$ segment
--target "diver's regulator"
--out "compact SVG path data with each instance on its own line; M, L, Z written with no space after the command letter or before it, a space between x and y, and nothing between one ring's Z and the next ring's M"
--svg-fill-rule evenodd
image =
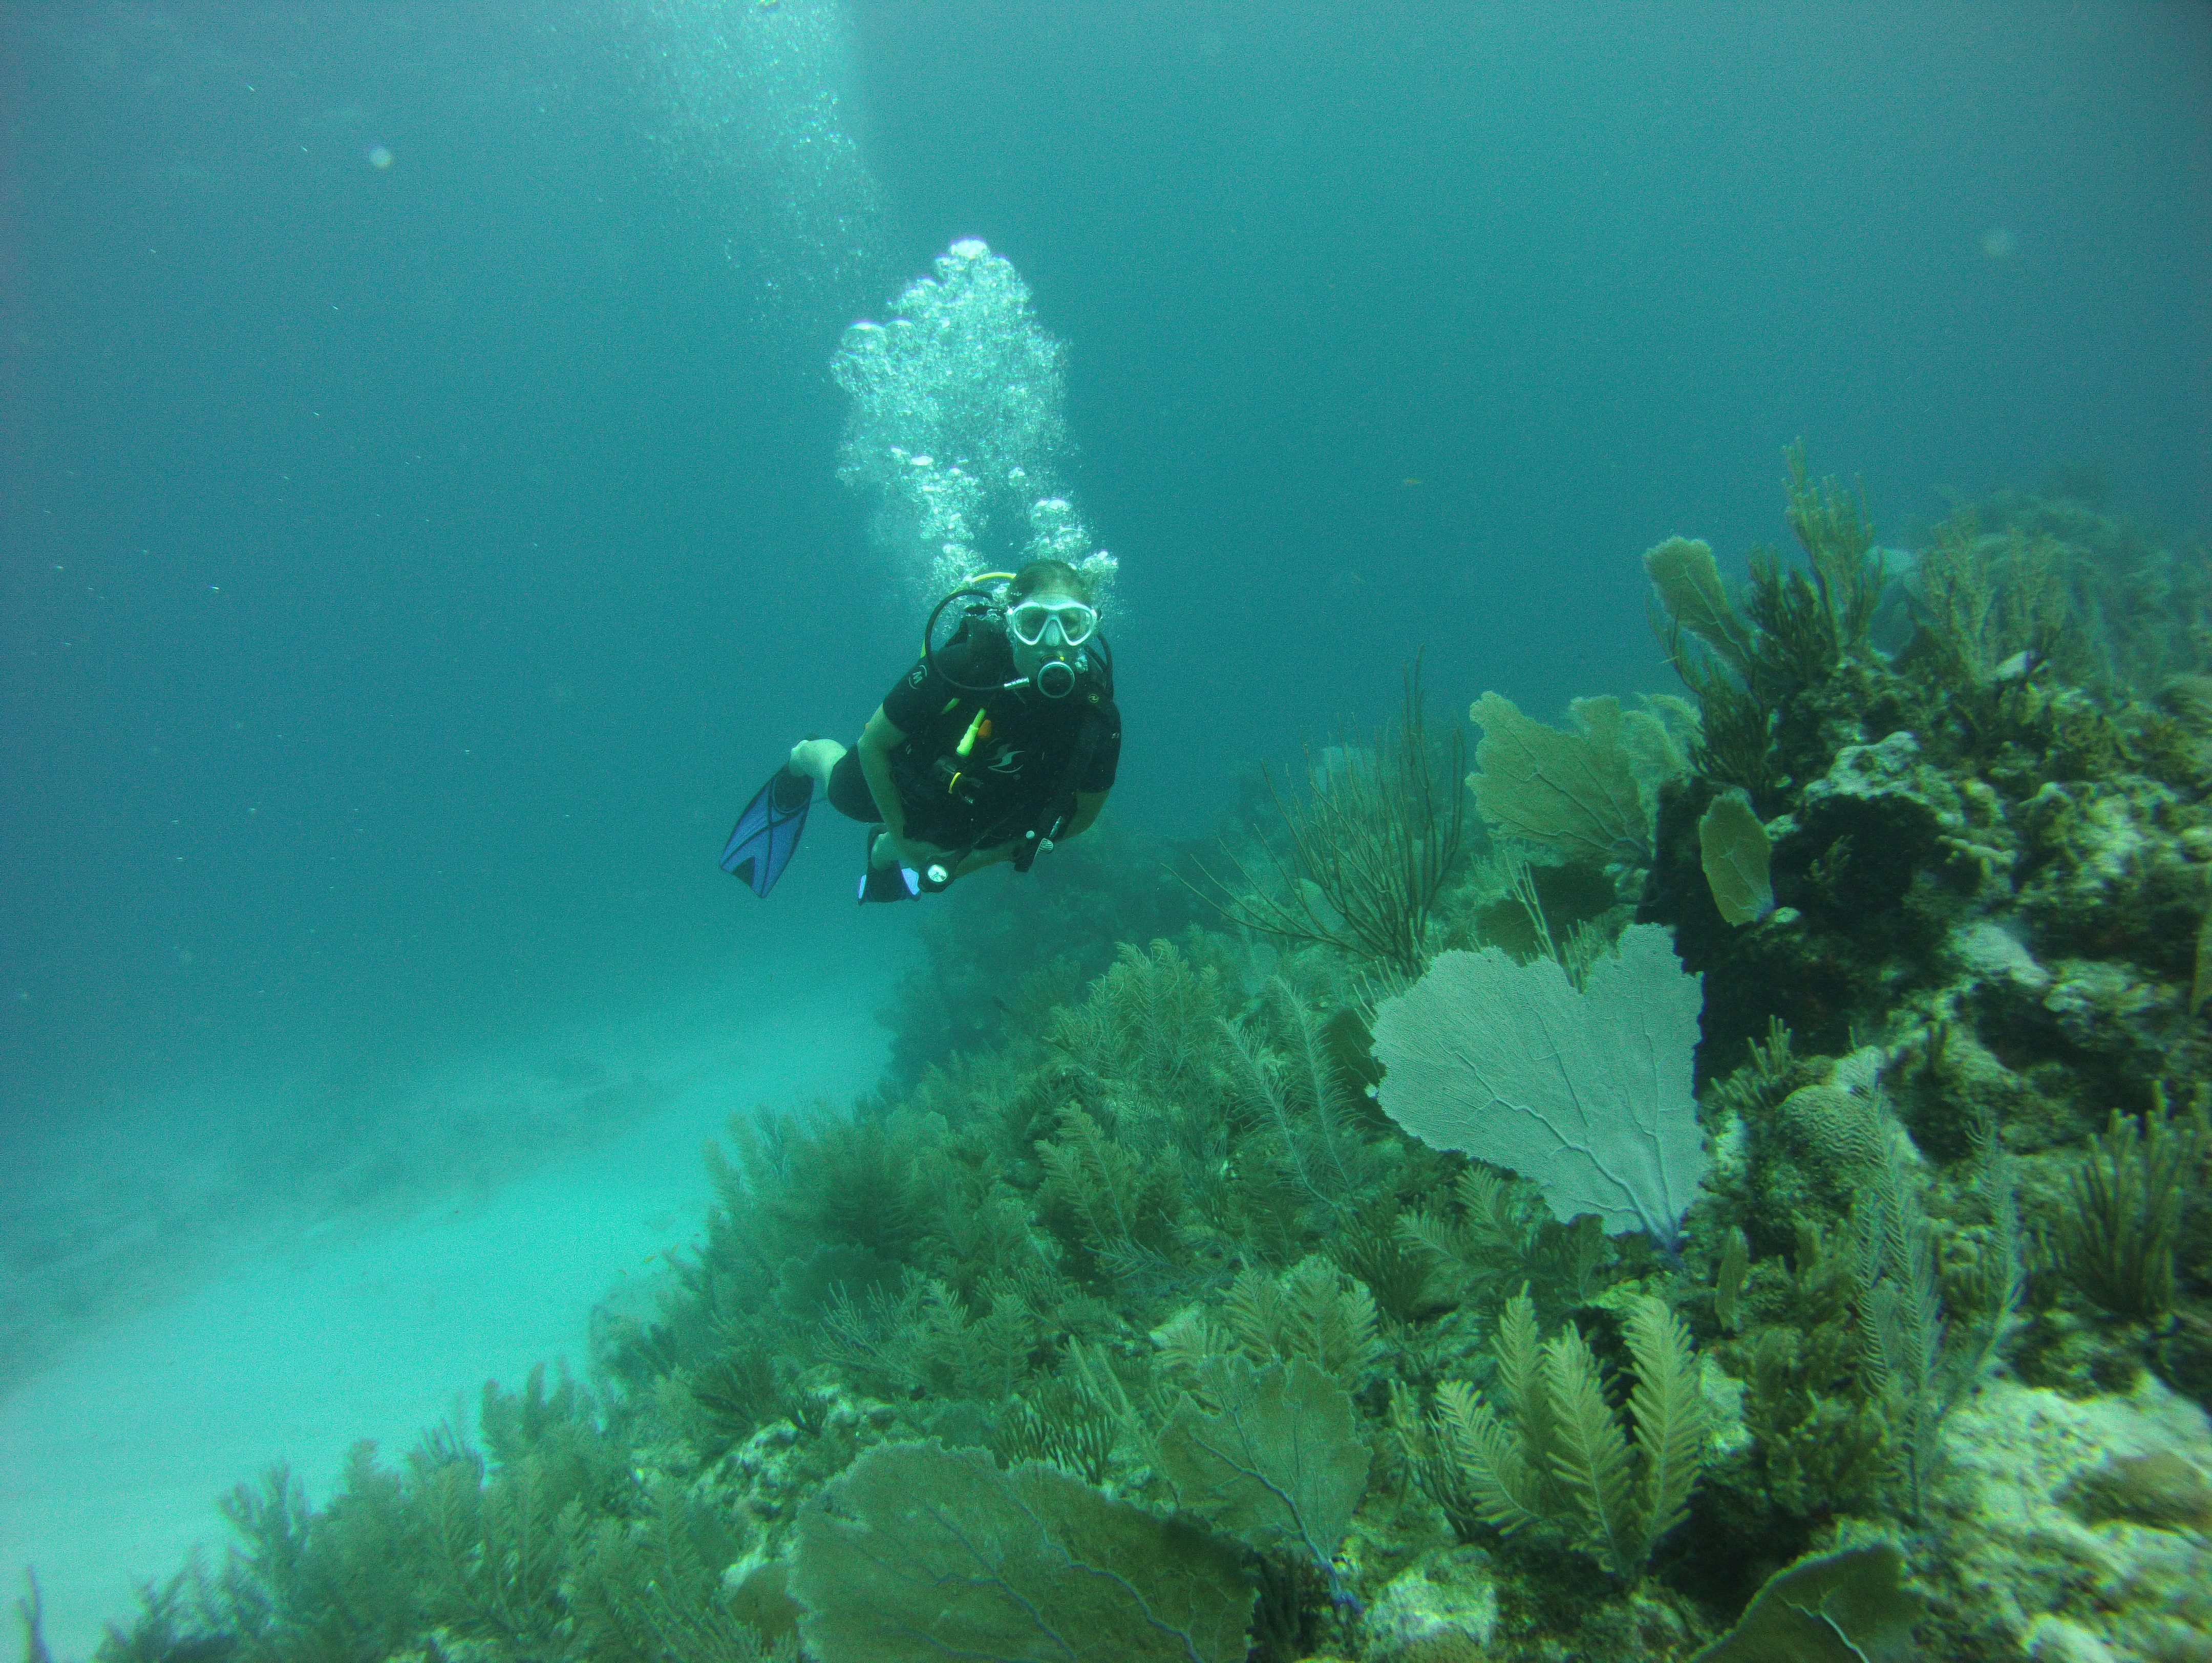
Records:
M1071 660L1062 648L1042 664L1032 676L1006 683L1009 689L1030 684L1042 696L1054 699L1064 698L1073 692L1081 678L1089 673L1091 666L1087 651L1079 648Z

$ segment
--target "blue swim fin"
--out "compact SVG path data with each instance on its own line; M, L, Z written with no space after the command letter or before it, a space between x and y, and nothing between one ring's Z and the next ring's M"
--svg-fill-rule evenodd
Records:
M921 877L912 869L902 865L877 866L872 856L880 837L889 835L878 827L870 830L867 839L867 855L858 891L858 901L862 904L918 898L923 887Z
M860 903L916 899L921 891L921 877L911 869L901 867L885 868L870 867L864 874L858 889L858 899Z
M738 818L720 860L720 869L749 883L756 894L765 898L775 883L797 847L812 798L815 782L811 775L794 774L784 767L773 774Z

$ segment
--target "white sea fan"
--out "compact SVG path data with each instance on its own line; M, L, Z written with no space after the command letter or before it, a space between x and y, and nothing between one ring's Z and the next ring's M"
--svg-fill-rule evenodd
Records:
M1559 962L1547 956L1521 965L1499 949L1442 953L1419 982L1378 1007L1374 1049L1385 1069L1378 1101L1398 1124L1431 1146L1459 1150L1532 1180L1559 1220L1597 1214L1608 1234L1642 1229L1670 1251L1679 1245L1680 1223L1710 1164L1696 1117L1692 1072L1702 1004L1702 978L1682 970L1664 926L1641 924L1624 932L1616 953L1596 960L1577 990Z

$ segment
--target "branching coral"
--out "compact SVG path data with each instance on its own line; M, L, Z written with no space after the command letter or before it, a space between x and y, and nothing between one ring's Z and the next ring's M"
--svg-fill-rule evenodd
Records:
M2212 1153L2212 1126L2201 1102L2177 1124L2161 1094L2152 1111L2136 1118L2113 1112L2106 1132L2094 1137L2069 1181L2069 1208L2060 1217L2054 1245L2058 1263L2078 1288L2098 1307L2121 1317L2153 1320L2170 1309L2174 1294L2174 1245L2185 1210L2203 1181L2205 1161Z
M1750 581L1739 604L1729 598L1707 543L1676 537L1651 549L1644 559L1659 604L1653 622L1676 669L1699 703L1701 735L1694 762L1705 777L1746 790L1756 804L1774 791L1779 772L1772 753L1776 727L1795 696L1828 680L1850 658L1864 655L1885 574L1861 491L1846 493L1832 480L1810 478L1801 443L1786 450L1786 518L1806 559L1802 567L1788 564L1772 549L1755 549L1749 558Z
M650 1512L641 1520L605 1518L575 1532L567 1601L574 1617L575 1638L595 1663L795 1663L796 1636L787 1633L772 1643L735 1612L724 1590L722 1571L738 1557L738 1544L716 1513L663 1479L653 1488Z
M1913 586L1921 635L1914 647L1938 672L1966 688L1986 688L2020 653L2044 660L2058 650L2078 651L2063 639L2068 608L2057 547L2048 537L2032 537L2016 530L2002 535L1982 535L1971 511L1946 520L1921 554Z
M1243 1029L1224 1021L1221 1025L1234 1059L1232 1079L1245 1111L1273 1132L1286 1176L1333 1222L1340 1220L1373 1168L1364 1144L1350 1126L1351 1099L1300 996L1279 975L1270 985L1271 1003L1288 1041L1287 1056L1259 1042Z
M1269 778L1267 786L1279 822L1249 855L1223 847L1235 882L1224 880L1200 864L1194 891L1231 924L1287 940L1322 944L1406 974L1418 974L1425 957L1431 920L1439 894L1460 859L1465 830L1465 800L1457 785L1463 762L1463 739L1455 731L1442 766L1431 754L1422 713L1419 666L1408 672L1401 719L1366 749L1340 746L1326 770L1308 756L1304 798L1286 798Z
M1180 1168L1170 1159L1138 1153L1109 1136L1096 1120L1072 1105L1061 1110L1058 1138L1036 1143L1036 1153L1046 1175L1038 1199L1044 1222L1110 1277L1153 1278L1181 1255L1182 1180Z
M1241 1356L1251 1363L1305 1361L1332 1375L1350 1392L1365 1387L1381 1367L1389 1350L1379 1334L1376 1307L1368 1289L1318 1255L1278 1276L1253 1267L1240 1274L1218 1308L1188 1306L1153 1332L1163 1378L1182 1389L1197 1387L1222 1356Z
M1938 1435L1943 1420L1989 1373L2014 1325L2023 1288L2023 1271L2009 1162L1993 1132L1987 1133L1980 1151L1980 1188L1993 1225L1978 1268L1975 1321L1954 1327L1939 1286L1934 1229L1923 1207L1914 1154L1902 1133L1889 1125L1878 1093L1873 1113L1890 1135L1876 1137L1880 1155L1860 1163L1863 1187L1856 1211L1863 1377L1890 1425L1897 1480L1908 1516L1920 1516L1928 1482L1942 1454Z
M1558 1532L1621 1578L1638 1575L1654 1544L1683 1520L1706 1452L1706 1420L1690 1334L1662 1302L1646 1296L1630 1307L1624 1333L1638 1372L1629 1405L1635 1443L1604 1396L1595 1356L1583 1335L1571 1326L1546 1340L1540 1337L1532 1302L1523 1293L1508 1302L1495 1339L1496 1403L1455 1381L1439 1388L1437 1413L1421 1428L1402 1421L1424 1480L1463 1528L1478 1520L1509 1533L1531 1528Z
M1423 1209L1401 1217L1395 1225L1402 1241L1431 1258L1442 1275L1471 1301L1486 1301L1506 1285L1532 1286L1547 1297L1577 1300L1588 1296L1607 1249L1607 1239L1596 1214L1583 1213L1566 1225L1547 1217L1540 1190L1478 1162L1463 1168L1454 1184L1456 1213Z
M1753 1434L1762 1495L1784 1512L1802 1516L1871 1504L1885 1480L1889 1465L1887 1426L1860 1382L1861 1337L1855 1314L1860 1293L1854 1257L1846 1245L1814 1225L1801 1222L1777 1320L1760 1327L1752 1338L1745 1404L1746 1423Z
M1093 1484L1106 1484L1122 1421L1112 1405L1104 1402L1086 1385L1080 1372L1072 1368L1032 1387L1012 1402L994 1434L992 1450L1004 1466L1028 1460L1045 1460Z

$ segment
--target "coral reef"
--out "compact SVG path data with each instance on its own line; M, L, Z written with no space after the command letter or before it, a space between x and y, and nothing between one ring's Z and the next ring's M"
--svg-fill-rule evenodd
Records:
M1453 734L1448 762L1439 769L1428 744L1418 666L1408 673L1401 720L1366 748L1340 743L1319 762L1309 756L1305 796L1286 799L1263 770L1262 779L1275 810L1275 824L1244 841L1248 853L1224 838L1221 849L1236 883L1218 877L1201 861L1194 890L1231 925L1293 942L1322 945L1410 976L1419 973L1428 948L1432 913L1462 851L1466 803L1452 785L1463 754L1463 736Z
M2063 1659L2203 1656L2212 1617L2212 1433L2203 1412L2145 1375L2129 1393L2078 1399L2008 1380L1993 1384L1948 1428L1947 1472L1933 1500L1949 1551L1925 1572L1938 1608L1984 1651Z
M616 1659L1144 1656L1392 1663L1857 1657L2166 1659L2211 1655L2212 1219L2204 1005L2212 991L2212 564L2080 504L2001 497L1934 528L1917 551L1880 549L1859 494L1814 477L1793 449L1783 489L1796 558L1759 550L1734 586L1708 546L1677 537L1647 555L1659 628L1690 694L1636 711L1586 700L1555 730L1487 695L1474 780L1421 730L1417 689L1390 731L1316 758L1297 799L1254 792L1224 830L1208 925L1132 850L1023 913L952 913L899 1010L894 1072L850 1113L738 1116L709 1165L716 1205L652 1317L603 1315L592 1380L487 1395L479 1448L448 1430L392 1467L362 1451L337 1496L311 1508L283 1474L234 1496L231 1563L155 1590L106 1658ZM1442 1102L1458 1131L1427 1144L1400 1129ZM1510 1115L1546 1117L1549 1146L1500 1137Z
M1524 1293L1508 1302L1492 1348L1500 1404L1495 1410L1462 1381L1447 1381L1437 1390L1438 1411L1425 1427L1404 1429L1428 1489L1462 1526L1477 1519L1502 1531L1554 1528L1619 1578L1633 1578L1657 1540L1682 1520L1705 1452L1705 1418L1689 1335L1661 1301L1646 1296L1632 1307L1625 1333L1638 1375L1629 1405L1638 1435L1634 1451L1600 1386L1597 1361L1581 1333L1573 1328L1540 1342L1533 1303Z

